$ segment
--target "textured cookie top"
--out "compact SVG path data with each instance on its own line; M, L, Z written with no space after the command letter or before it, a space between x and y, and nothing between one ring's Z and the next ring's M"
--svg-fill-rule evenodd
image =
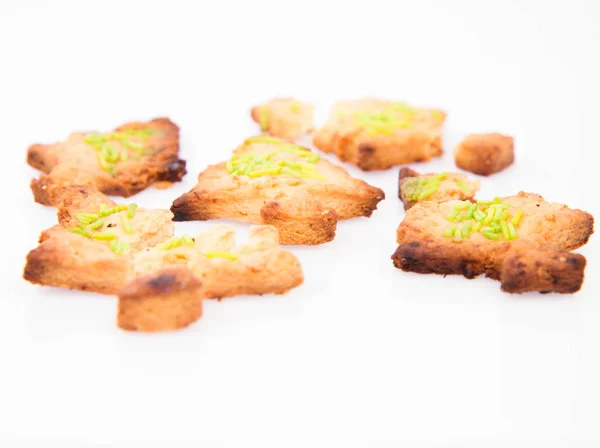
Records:
M429 129L438 127L445 121L445 113L441 110L416 108L401 102L373 99L364 99L352 101L343 101L335 104L327 125L348 129L358 129L370 137L383 136L392 136L396 134L403 134L412 129Z
M233 152L233 157L225 163L212 166L198 176L199 183L194 190L205 189L238 191L249 190L259 192L263 197L274 198L293 195L302 190L309 190L329 185L359 191L372 188L365 183L352 177L342 168L332 164L307 148L271 136L256 136L248 139Z
M247 244L236 244L235 230L229 225L218 225L193 237L185 236L175 237L154 247L137 253L134 258L134 263L136 275L154 272L167 267L183 267L192 272L202 280L206 289L207 297L229 297L242 294L282 293L301 284L303 280L302 270L296 256L280 248L278 231L273 226L251 226Z
M46 145L40 144L32 145L28 150L27 160L29 164L47 174L33 180L31 186L36 201L46 205L58 205L65 188L76 185L94 188L106 194L128 197L146 188L153 183L158 181L173 182L181 180L185 172L185 161L178 158L179 144L179 128L166 117L145 122L131 122L106 133L92 132L77 132L70 135L65 141Z
M401 244L408 241L430 238L456 246L457 250L467 252L471 250L484 251L502 243L522 241L534 244L537 248L557 250L571 250L585 243L593 231L593 219L591 215L579 210L573 210L562 204L547 202L539 195L522 192L515 196L474 203L466 201L449 201L441 204L430 202L419 203L410 209L397 231L397 242Z
M296 100L292 98L275 98L259 106L255 107L251 110L251 115L254 121L260 125L261 130L275 136L292 139L297 137L312 130L313 114L313 106Z
M465 174L444 172L437 174L419 174L409 169L404 168L400 173L399 180L399 192L402 199L408 202L423 201L443 202L454 199L461 200L472 198L479 189L480 181L470 181ZM410 174L405 172L410 170Z

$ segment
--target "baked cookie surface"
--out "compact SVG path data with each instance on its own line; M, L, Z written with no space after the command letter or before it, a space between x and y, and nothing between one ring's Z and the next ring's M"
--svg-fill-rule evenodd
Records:
M32 179L31 186L36 202L46 205L58 205L66 188L72 185L76 185L92 187L108 195L129 197L160 181L171 182L179 181L185 173L185 161L178 157L179 147L179 128L167 118L160 118L145 122L134 122L125 124L108 133L82 132L73 133L63 142L45 145L39 144L32 145L28 150L27 159L28 164L44 173L37 179Z
M245 294L263 294L272 293L281 294L303 283L303 273L298 260L293 254L280 248L278 232L273 226L251 226L248 243L236 246L236 233L232 226L218 225L193 237L186 236L176 237L154 247L137 253L134 257L136 275L154 272L167 267L185 267L202 282L206 298L222 298Z
M275 98L261 105L255 107L251 109L251 116L254 121L260 125L261 131L266 132L274 136L289 139L294 139L313 130L313 106L305 103L300 102L292 98Z
M341 160L351 163L364 170L381 170L397 165L429 160L442 154L442 132L446 114L442 110L416 108L403 103L373 99L362 99L364 100L338 102L333 108L328 122L314 134L313 143L321 151L333 153Z
M129 283L118 292L118 303L117 326L123 330L149 332L178 330L186 327L202 317L202 302L204 298L204 292L202 282L187 269L178 267L164 269L138 277Z
M24 278L32 283L109 294L115 294L128 283L139 276L170 268L185 269L194 274L203 285L203 297L220 298L243 294L284 293L303 283L302 270L297 257L279 247L277 230L271 226L252 226L247 244L236 246L235 231L229 226L219 225L194 237L173 237L174 228L171 211L143 209L132 204L118 205L98 191L84 187L71 187L66 189L58 212L59 224L42 232L38 247L29 253L24 271Z
M558 262L581 265L581 261L569 261L573 256L563 254L585 244L593 232L593 217L589 213L571 209L561 204L546 202L540 195L521 192L517 195L473 204L467 201L451 201L443 203L426 202L420 203L409 209L397 230L398 247L392 258L395 266L405 271L418 273L457 274L470 278L483 274L495 279L505 279L507 285L514 284L515 268L518 275L531 278L527 286L514 286L515 292L535 290L564 292L564 288L554 288L560 281L549 282L543 278L543 272L560 272L562 268L556 268L557 264L552 261L557 257ZM577 280L569 285L570 293L578 290L583 280L583 269L562 271L572 273L581 272L581 276L574 275ZM542 268L538 271L526 267L529 260L534 260L534 266ZM545 269L540 254L544 254Z
M490 134L473 134L468 136L460 142L455 151L455 162L457 167L476 174L487 176L503 170L514 162L514 140L512 137L496 133Z
M175 200L171 208L175 221L203 220L225 218L258 224L270 224L278 229L281 244L321 244L334 239L337 221L362 216L370 216L384 196L383 191L351 176L341 167L332 164L308 149L270 136L259 136L248 139L234 151L232 158L226 162L210 166L198 176L198 184L189 192Z
M85 187L71 187L64 190L63 202L59 207L59 224L42 232L37 248L28 253L24 274L24 279L37 284L109 294L114 294L134 276L134 272L131 256L134 252L150 247L170 237L173 233L172 213L167 210L152 210L135 207L135 204L118 205L99 192Z
M472 201L480 185L480 181L470 181L465 175L458 173L421 174L407 167L402 167L399 172L398 185L398 194L399 198L404 204L405 210L407 210L419 202L428 201L439 202L445 202L451 200L461 200Z

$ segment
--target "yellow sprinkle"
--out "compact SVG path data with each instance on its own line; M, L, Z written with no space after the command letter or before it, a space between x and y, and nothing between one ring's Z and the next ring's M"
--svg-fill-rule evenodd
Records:
M267 108L263 106L259 110L259 118L261 130L265 131L268 130L268 120L269 122L268 112Z
M232 260L236 260L239 258L238 255L230 252L220 251L211 251L203 253L205 254L203 255L208 258L222 258Z

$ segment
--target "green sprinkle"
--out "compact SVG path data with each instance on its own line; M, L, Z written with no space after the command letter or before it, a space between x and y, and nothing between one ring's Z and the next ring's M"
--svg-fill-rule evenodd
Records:
M470 219L474 216L473 215L477 208L477 206L476 204L472 204L469 208L465 214L465 219Z
M308 160L308 162L313 163L313 164L318 162L320 159L320 155L318 154L314 154L306 160Z
M470 206L471 204L471 203L467 201L463 201L456 205L455 206L455 210L463 210Z
M120 156L121 163L122 162L124 162L128 160L128 151L126 150L122 150Z
M104 143L105 140L103 135L98 133L89 133L91 134L87 134L84 138L84 143L92 145L96 145Z
M91 231L90 233L89 231L79 228L72 227L67 229L69 232L79 234L85 237L90 238L92 237Z
M134 150L138 152L140 152L144 150L144 145L140 143L136 142L131 142L130 140L126 139L122 139L121 142L126 148Z
M226 168L228 173L232 173L233 171L233 163L231 159L228 159L226 163Z
M109 216L117 212L117 208L115 207L112 208L103 210L101 208L100 215L103 217Z
M185 235L181 237L182 241L182 243L188 246L194 246L195 242L194 239L186 235Z
M491 240L496 240L497 242L500 238L501 237L497 234L491 232L485 231L481 233L483 234L483 236Z
M121 222L126 233L131 234L133 234L133 229L129 220L129 219L126 214L122 214L120 215L121 219Z
M104 220L101 218L91 223L88 227L89 230L96 230L100 228L104 225Z
M102 203L100 206L99 213L102 217L102 213L106 210L106 204Z
M487 200L478 200L477 203L479 205L490 205L494 202Z
M115 239L116 238L116 234L112 233L95 233L94 235L93 233L93 238L97 240L106 240L106 241Z
M243 173L245 175L247 175L251 173L253 169L255 164L257 164L252 160L250 161L249 161Z
M473 227L473 232L479 232L482 226L482 223L480 222L476 222Z
M521 209L516 212L511 221L514 227L517 227L519 224L524 213L525 212Z
M300 112L300 106L298 102L294 101L293 100L290 104L290 110L295 113L296 113Z
M269 119L268 115L268 111L266 107L261 107L259 110L259 118L261 130L265 131L268 130L268 123Z
M448 219L446 220L452 221L456 219L456 218L459 214L459 210L455 208L453 212L445 218Z
M461 241L462 241L462 231L460 228L456 228L455 232L454 233L454 241L458 242Z
M243 174L247 165L247 163L243 163L239 165L237 165L234 169L234 170L233 174L238 175Z
M161 244L157 246L158 248L162 250L166 250L177 247L181 246L182 242L182 238L180 237L172 237L172 238Z
M115 239L110 242L109 247L113 252L118 255L122 255L124 251L128 250L129 249L129 245L125 243L119 241Z
M457 185L463 190L463 192L467 193L471 190L470 189L466 182L459 178L457 178L456 181Z
M458 214L455 219L456 222L462 222L464 218L463 215L459 214Z
M502 216L503 210L501 207L497 206L495 206L495 211L493 219L494 221L498 221L500 220Z
M493 202L495 204L501 204L502 201L500 197L494 197Z
M456 230L456 227L448 227L444 233L443 236L446 237L452 237L454 234Z
M439 186L439 182L431 182L425 186L421 191L418 196L418 200L423 200L431 196L438 190Z
M96 214L92 213L78 213L80 214L76 214L77 219L81 221L85 220L94 221L98 219L100 217Z
M464 223L462 228L461 230L461 234L464 239L467 239L472 228L472 223L469 221Z
M512 222L508 222L507 225L509 232L510 239L513 240L517 238L517 233L515 227Z
M280 165L284 165L291 168L297 169L301 169L302 165L300 163L287 160L281 160L277 162Z
M487 213L486 218L482 221L482 225L488 225L494 219L495 209L493 206L490 206L487 211Z
M101 151L100 153L105 160L111 163L114 163L118 161L120 156L118 151L111 145L107 143L102 146Z
M503 230L502 229L501 225L495 222L491 222L493 223L490 223L490 228L492 232L497 233L499 233Z
M316 154L307 149L302 147L298 146L298 155L301 157L308 158L312 158Z
M99 164L103 170L108 171L112 171L114 168L114 164L110 163L111 162L106 159L105 159L101 153L98 153L98 160Z
M501 221L500 224L502 229L502 233L505 240L507 241L511 239L510 234L510 233L507 222L505 221Z
M124 243L120 242L117 249L117 255L121 255L124 251L129 250L129 246L130 247L127 243Z
M134 217L137 206L136 204L132 203L127 206L127 217L131 219L132 218Z
M479 210L475 210L473 214L473 217L476 221L481 222L486 218L486 214Z
M223 258L231 260L236 260L239 258L238 255L230 252L220 251L211 251L203 253L205 254L203 255L208 258Z
M93 222L91 219L83 217L79 217L78 220L80 224L80 226L83 225L87 225Z

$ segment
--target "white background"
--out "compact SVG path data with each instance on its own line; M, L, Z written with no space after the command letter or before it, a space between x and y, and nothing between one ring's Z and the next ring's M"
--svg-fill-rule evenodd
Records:
M169 115L182 129L181 156L189 161L185 182L167 191L148 190L134 198L139 205L168 208L173 199L194 186L196 176L207 164L224 160L235 146L258 129L249 119L249 107L274 96L291 95L316 105L321 124L334 100L376 96L443 108L448 112L444 158L416 168L429 171L454 169L452 149L464 134L480 131L498 131L516 136L516 164L484 181L480 198L530 191L600 216L598 195L599 9L595 1L363 1L359 2L297 1L124 1L112 2L0 0L0 126L2 130L3 251L0 308L0 447L187 446L220 447L356 446L371 447L600 446L600 321L598 236L580 251L589 260L584 288L574 296L505 295L495 280L410 275L394 269L390 257L395 249L395 230L405 213L396 195L397 169L376 173L349 172L385 190L387 198L373 216L339 224L336 241L316 248L290 248L302 261L306 282L285 296L246 297L206 302L204 318L184 332L154 335L124 333L115 327L116 298L30 285L21 279L26 252L35 247L39 232L55 223L55 210L34 203L28 185L36 172L25 164L26 149L31 143L63 140L71 130L107 130L125 121ZM177 232L193 233L211 227L212 222L177 223Z

